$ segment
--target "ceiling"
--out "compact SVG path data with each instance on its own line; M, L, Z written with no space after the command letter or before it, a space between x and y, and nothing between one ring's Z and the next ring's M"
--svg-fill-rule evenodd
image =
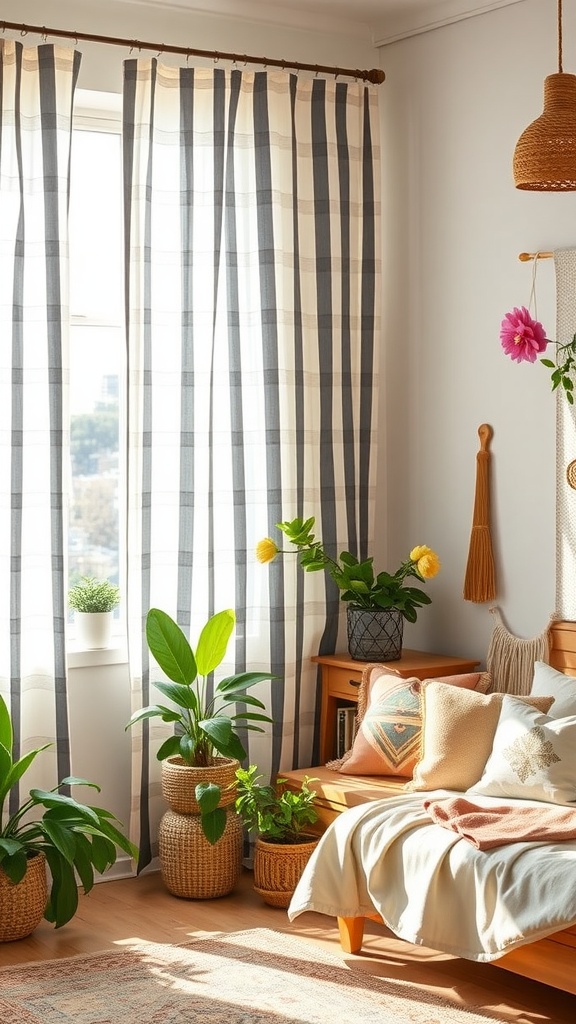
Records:
M147 5L215 14L276 25L305 28L339 34L348 34L371 41L375 46L440 27L462 19L471 17L524 0L139 0ZM116 0L128 3L135 0Z

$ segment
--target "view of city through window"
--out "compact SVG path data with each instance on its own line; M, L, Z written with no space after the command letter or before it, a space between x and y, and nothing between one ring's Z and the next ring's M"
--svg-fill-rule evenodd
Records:
M70 406L71 502L69 512L69 585L83 575L97 575L121 584L120 507L119 496L123 471L119 455L123 412L124 364L122 240L120 135L111 132L77 129L73 132L70 217L71 313L70 350Z

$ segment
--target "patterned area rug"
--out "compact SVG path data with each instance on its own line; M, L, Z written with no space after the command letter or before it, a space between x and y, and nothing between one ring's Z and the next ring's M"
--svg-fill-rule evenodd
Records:
M220 934L183 945L142 944L121 950L0 969L0 1021L4 1024L334 1024L478 1024L498 1018L454 1007L406 982L384 980L347 966L354 961L345 954L340 957L295 937L265 929Z

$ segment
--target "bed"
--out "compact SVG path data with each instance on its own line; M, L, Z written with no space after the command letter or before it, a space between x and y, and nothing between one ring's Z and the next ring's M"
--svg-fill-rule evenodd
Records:
M576 622L557 622L552 626L549 666L562 674L555 700L559 709L555 720L542 709L547 705L532 706L516 696L503 697L491 753L480 778L470 789L441 787L432 790L397 792L384 800L374 799L341 813L325 833L296 890L288 912L291 920L307 909L337 917L342 947L350 954L361 951L365 919L381 921L402 939L473 960L492 963L576 995L576 793L573 789L576 772L575 719L569 701L576 698L576 683L566 678L576 676ZM520 741L513 729L534 726L546 756L538 753L533 771L510 755ZM543 666L539 693L554 673ZM521 828L521 840L501 824L506 818L509 829ZM519 785L510 789L509 772ZM504 829L504 842L497 828Z

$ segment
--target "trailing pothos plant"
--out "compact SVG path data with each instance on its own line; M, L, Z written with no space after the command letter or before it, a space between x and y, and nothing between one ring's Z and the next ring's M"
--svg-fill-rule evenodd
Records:
M151 705L134 712L126 729L143 720L158 717L168 723L173 723L176 731L159 748L156 755L159 761L178 754L186 765L197 767L213 766L218 756L241 761L246 757L246 751L236 731L236 725L241 724L244 729L263 732L258 722L271 723L272 719L261 712L266 708L262 701L246 691L257 683L275 678L271 674L259 671L243 672L222 678L213 688L209 687L209 678L223 661L236 620L235 613L229 609L214 614L202 628L195 652L179 625L166 613L154 607L148 611L146 623L146 639L151 653L169 680L154 683L155 688L172 703ZM195 795L200 807L202 830L212 845L222 837L226 823L226 809L217 806L221 798L221 787L211 781L197 784Z
M98 786L83 779L72 777L65 778L54 790L31 789L28 796L12 814L4 811L11 792L23 777L37 756L52 744L47 744L32 750L17 760L13 760L13 733L11 719L4 699L0 695L0 868L13 883L19 883L25 876L29 859L40 852L45 855L51 874L51 885L44 917L58 927L66 924L75 914L78 904L77 873L85 892L90 890L94 882L94 870L101 873L116 862L117 846L136 860L138 849L114 826L115 816L105 809L80 803L70 796L58 792L64 786L88 786L99 791Z

